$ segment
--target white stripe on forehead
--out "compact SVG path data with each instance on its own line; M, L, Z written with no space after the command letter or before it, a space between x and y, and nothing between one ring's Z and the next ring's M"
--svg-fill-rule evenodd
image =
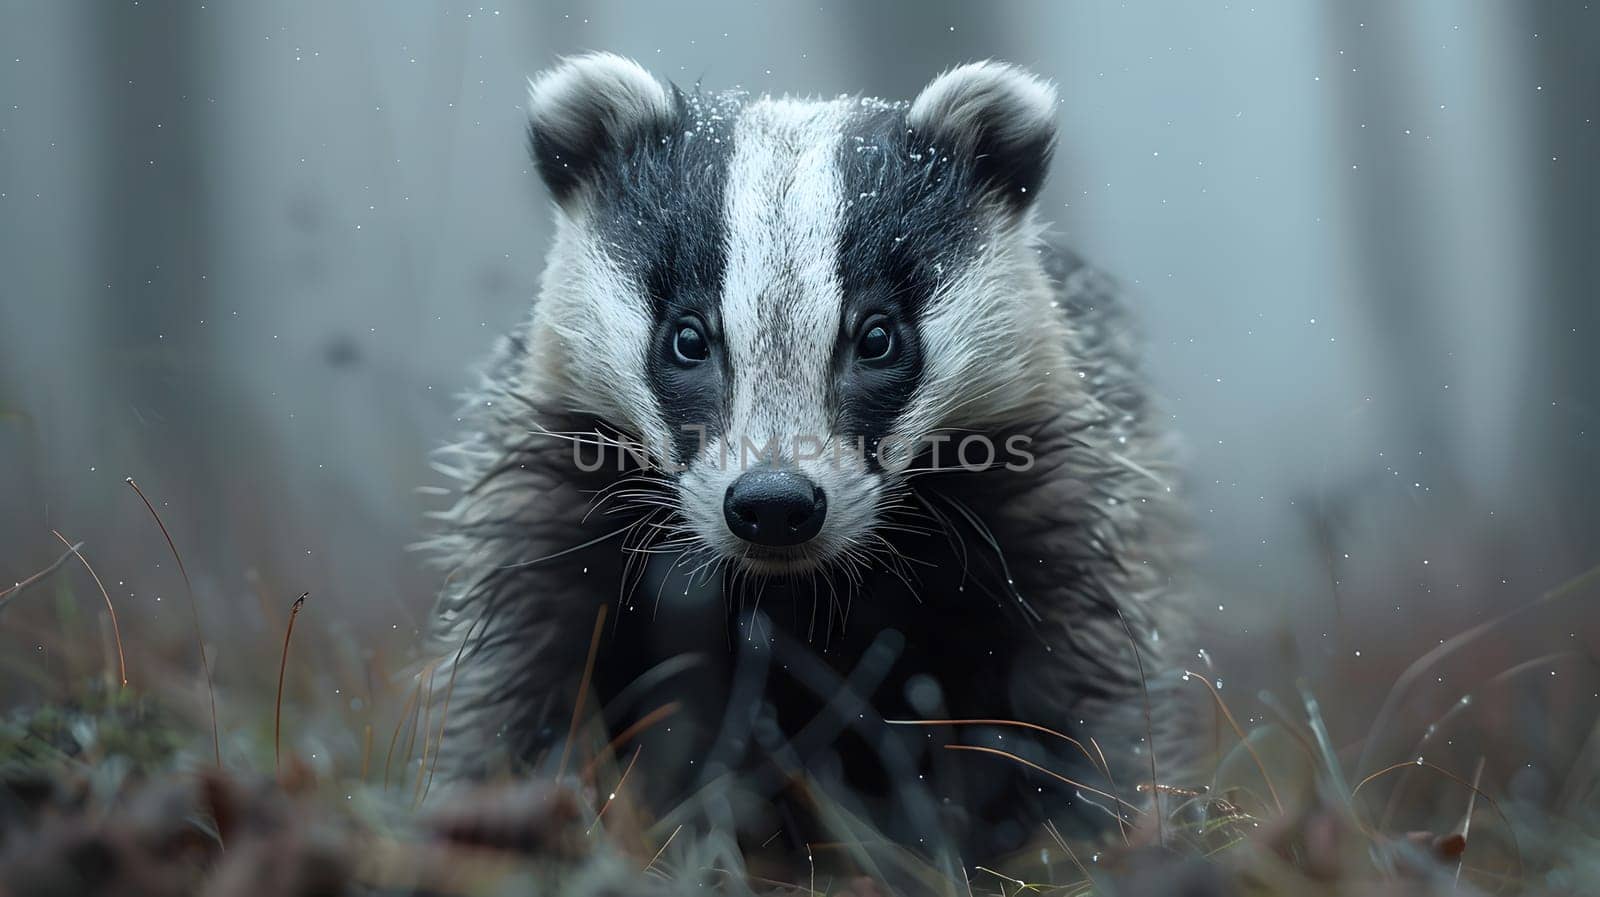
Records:
M736 123L725 195L726 268L720 320L731 362L733 399L727 433L734 445L746 437L757 442L799 434L825 436L829 427L828 372L839 327L841 291L837 273L837 245L844 205L837 155L849 109L848 101L822 102L764 98L749 105Z

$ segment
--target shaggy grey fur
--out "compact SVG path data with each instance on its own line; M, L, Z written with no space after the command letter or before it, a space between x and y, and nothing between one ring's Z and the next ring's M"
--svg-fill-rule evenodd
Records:
M616 108L645 108L650 147L630 149L628 133L595 136L592 160L573 139L556 139L569 166L550 178L562 197L562 228L533 321L501 344L466 412L467 436L445 452L442 467L462 488L431 546L450 571L435 630L441 680L453 683L449 725L441 751L447 776L480 776L498 769L552 771L565 756L586 758L608 738L669 700L682 712L641 738L661 810L693 804L714 824L805 829L780 799L800 776L835 805L906 843L953 842L980 854L1017 846L1043 817L1092 827L1136 812L1135 784L1157 778L1184 785L1183 714L1174 692L1183 664L1181 529L1169 446L1136 365L1134 335L1108 282L1071 255L1047 245L1022 186L1035 187L1051 143L1049 87L1011 68L987 63L942 75L911 107L853 100L821 112L678 95L675 115L704 117L663 127L663 100L641 83L647 103L619 97L618 63L607 57L598 83ZM912 430L1026 437L1035 461L1024 469L930 470L922 457L906 472L875 467L850 472L877 502L856 522L875 543L782 575L755 575L705 533L692 478L632 461L627 447L650 439L664 407L631 357L586 358L595 321L611 315L615 335L668 313L625 294L691 283L710 314L736 307L706 265L742 234L702 232L691 281L614 270L621 251L614 208L643 223L642 183L686 183L675 169L714 179L724 159L679 145L757 107L786 128L838 128L846 151L851 127L907 168L872 167L872 226L852 228L851 260L919 254L906 288L919 294L900 310L923 356L895 387L875 387L891 421ZM588 709L605 708L604 724L569 746L565 742L598 610L610 607ZM1128 801L1124 806L998 758L940 750L945 743L1004 750ZM752 294L742 323L789 347L803 343L772 329L808 326L794 314L767 314ZM907 726L914 718L1009 719L1050 727L1093 747L1083 750L1040 732L1005 725ZM782 399L804 407L838 400L830 385ZM575 446L620 465L586 472L573 462ZM572 273L591 263L609 279L600 291ZM534 105L570 111L583 103L536 96ZM543 79L582 91L582 71ZM822 301L797 285L787 289L785 303ZM854 426L881 437L890 424L866 419ZM885 241L881 254L860 250L876 229ZM734 371L718 389L755 389ZM654 345L642 338L633 350L650 365ZM583 303L614 303L599 317Z

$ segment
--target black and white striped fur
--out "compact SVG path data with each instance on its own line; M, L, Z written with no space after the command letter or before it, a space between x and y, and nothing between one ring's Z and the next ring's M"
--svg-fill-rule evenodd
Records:
M1016 68L985 61L939 75L911 104L854 97L816 100L679 91L615 55L573 58L532 82L530 134L536 165L556 200L556 237L530 321L502 345L470 410L470 435L448 453L462 490L435 545L452 572L437 614L438 651L457 662L444 762L458 776L557 763L599 605L610 604L592 695L612 733L671 700L684 709L646 734L641 757L663 802L716 792L722 820L751 829L804 826L771 798L801 779L903 842L929 844L952 833L972 851L1014 847L1045 815L1109 823L1114 806L994 756L940 750L947 742L1000 748L1137 802L1133 786L1151 778L1149 732L1157 732L1157 762L1175 771L1179 751L1161 745L1174 716L1168 691L1178 664L1174 503L1167 452L1130 353L1128 328L1102 278L1047 242L1033 206L1054 144L1055 90ZM854 463L784 456L828 495L823 532L799 548L760 551L730 533L721 503L738 465L717 461L722 446L804 434L870 449ZM924 455L905 468L870 450L940 435L1022 439L1035 460L1025 469L933 469ZM1111 765L1115 787L1069 744L1025 730L998 726L899 726L888 719L1020 719L1098 743ZM856 329L869 314L892 321L899 351L893 369L867 368L853 359ZM674 329L685 316L704 325L712 357L693 369L669 364Z

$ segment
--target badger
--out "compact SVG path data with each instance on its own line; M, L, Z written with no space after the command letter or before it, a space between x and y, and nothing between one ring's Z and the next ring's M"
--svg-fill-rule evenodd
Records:
M1024 845L1044 819L1089 829L1132 822L1150 782L1176 775L1183 716L1174 697L1182 631L1182 527L1169 444L1136 364L1133 330L1106 278L1048 239L1036 205L1055 142L1056 91L1047 81L998 61L959 65L934 78L909 104L856 96L816 99L678 89L616 54L571 57L530 82L528 133L536 169L554 202L554 238L530 318L499 345L466 412L467 433L440 464L461 484L432 544L450 571L433 627L452 698L439 762L457 781L508 772L566 774L606 745L638 756L631 787L662 814L712 806L719 822L768 839L783 831L798 844L819 817L908 843L990 854Z

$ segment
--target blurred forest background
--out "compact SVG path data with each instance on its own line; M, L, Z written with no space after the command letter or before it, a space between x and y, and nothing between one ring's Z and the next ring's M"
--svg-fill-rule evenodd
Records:
M293 595L313 592L303 624L372 654L408 658L441 578L408 549L440 503L427 452L453 436L456 397L495 338L527 314L551 228L548 202L524 155L524 79L567 53L604 48L635 57L665 79L761 92L910 97L943 67L987 56L1018 62L1059 83L1061 148L1041 209L1067 241L1122 283L1143 320L1151 374L1187 446L1188 485L1202 542L1199 626L1226 693L1308 676L1336 727L1358 735L1397 672L1444 638L1521 605L1600 563L1600 123L1600 11L1578 2L1087 3L821 2L658 3L133 2L0 2L0 582L20 580L61 555L51 528L80 541L113 594L128 638L185 646L188 608L164 541L122 479L133 476L160 507L193 575L222 690L243 676L229 645L274 643ZM1422 690L1442 708L1495 672L1555 649L1573 675L1508 688L1502 711L1517 714L1516 687L1581 708L1538 724L1551 742L1576 745L1600 708L1593 662L1600 622L1593 589L1554 615L1533 615ZM9 608L0 629L0 696L19 699L76 668L42 632L56 623L48 597ZM311 671L305 689L336 688Z

